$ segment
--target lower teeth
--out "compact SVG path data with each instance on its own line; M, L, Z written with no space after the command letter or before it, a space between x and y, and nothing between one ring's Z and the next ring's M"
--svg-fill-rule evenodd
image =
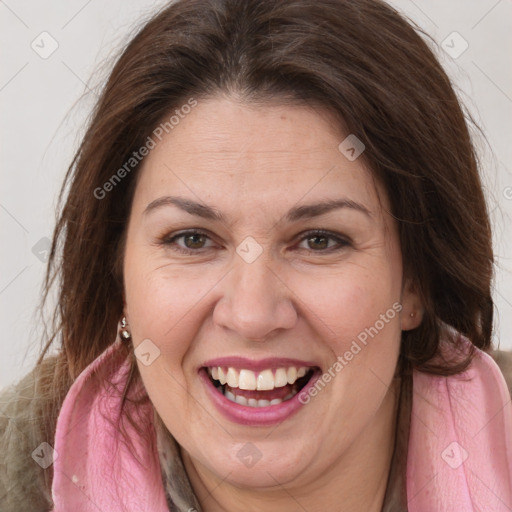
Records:
M223 385L222 390L225 397L231 401L239 404L244 406L255 407L253 408L265 407L279 404L293 397L296 393L291 392L286 396L282 399L277 398L270 400L249 398L239 395L235 395L224 386Z

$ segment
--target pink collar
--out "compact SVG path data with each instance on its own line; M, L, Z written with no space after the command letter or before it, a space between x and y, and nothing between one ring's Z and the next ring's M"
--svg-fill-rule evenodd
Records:
M483 510L497 512L510 512L512 508L512 408L510 395L504 378L498 366L491 356L477 349L474 359L469 369L462 374L449 377L438 377L414 371L412 408L407 463L407 495L409 512L419 512L433 511L440 512L475 512Z
M118 339L82 372L71 387L65 398L57 421L54 460L54 477L52 485L52 494L55 512L135 511L168 512L156 446L149 447L123 415L121 421L128 438L132 440L135 451L121 442L121 436L116 424L121 412L121 394L129 372L129 363L120 349L121 343ZM131 411L137 410L138 425L155 439L152 404L137 406L127 403ZM141 388L132 392L131 397L140 396ZM113 381L115 389L105 384ZM142 466L134 459L134 455L142 462Z
M478 349L473 364L464 374L446 378L414 372L412 409L407 464L407 495L409 512L474 512L482 510L497 512L512 510L512 407L508 390L503 376L494 359ZM120 350L120 342L116 341L81 373L67 394L57 421L52 492L55 512L136 511L168 512L156 447L153 411L151 403L136 406L138 425L152 436L153 441L150 447L122 416L122 424L134 446L135 452L123 443L115 423L119 419L121 410L120 393L128 376L129 364ZM104 385L109 380L113 382L116 390ZM142 386L132 394L143 395ZM134 455L140 460L142 466L135 461Z

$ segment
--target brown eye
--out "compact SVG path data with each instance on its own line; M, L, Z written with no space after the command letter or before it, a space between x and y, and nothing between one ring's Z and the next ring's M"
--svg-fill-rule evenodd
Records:
M346 239L332 233L317 230L307 233L301 240L306 242L307 247L302 247L300 248L316 252L330 252L342 249L350 245L350 242ZM336 243L331 243L332 240Z
M200 249L204 243L206 238L205 235L199 233L195 233L191 234L182 235L184 242L186 247L190 249Z
M209 236L205 233L194 230L183 232L170 237L164 238L161 243L165 246L169 246L172 250L186 254L190 254L199 253L211 247L206 245L207 241L210 240ZM177 242L181 240L183 242Z
M329 241L328 237L321 235L314 235L316 236L308 237L307 240L310 247L310 248L321 249L325 249L328 247Z
M165 238L160 242L165 246L169 246L172 250L186 254L199 254L208 249L212 248L212 245L206 245L209 240L211 242L210 237L205 233L195 230L191 230ZM322 253L328 253L341 250L352 244L346 239L333 233L316 230L305 234L301 239L301 243L306 242L307 247L301 247L301 249L311 252Z

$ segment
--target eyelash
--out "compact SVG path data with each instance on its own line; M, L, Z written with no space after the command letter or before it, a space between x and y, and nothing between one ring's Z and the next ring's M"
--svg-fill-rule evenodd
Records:
M177 245L176 244L176 240L191 235L201 235L210 238L206 232L199 230L189 230L174 235L170 237L166 237L161 240L160 244L169 247L173 250L180 253L190 255L200 253L209 248L193 249L186 249ZM314 253L332 253L343 249L351 244L348 239L338 236L333 233L323 230L312 230L303 234L299 242L315 237L325 237L337 241L338 247L333 247L317 251L311 250Z

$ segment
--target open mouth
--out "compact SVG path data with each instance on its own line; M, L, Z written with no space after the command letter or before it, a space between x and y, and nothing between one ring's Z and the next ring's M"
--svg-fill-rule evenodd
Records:
M292 366L285 368L267 369L257 373L247 369L237 369L230 367L220 367L216 366L202 368L219 393L229 400L243 406L258 408L281 404L291 399L305 387L319 368L315 367L296 367Z

